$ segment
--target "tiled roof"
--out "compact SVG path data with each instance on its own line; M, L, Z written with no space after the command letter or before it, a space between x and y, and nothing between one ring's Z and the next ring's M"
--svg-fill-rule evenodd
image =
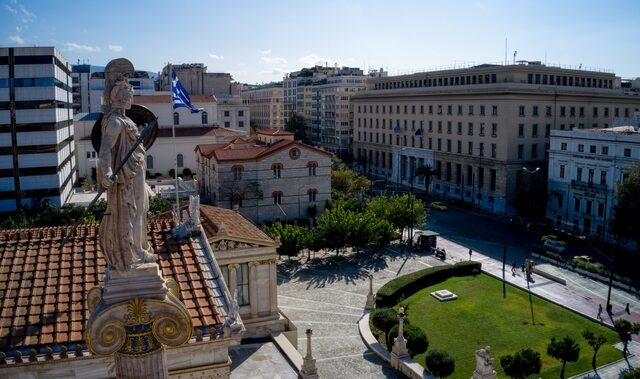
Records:
M277 243L265 233L242 215L234 210L202 205L200 208L202 224L206 234L210 240L229 239L233 240L270 246L277 246Z
M219 162L226 161L230 162L235 161L240 161L255 160L263 158L279 151L289 146L294 145L305 149L309 149L321 154L328 156L332 155L330 152L292 140L280 140L270 145L266 144L255 144L251 147L245 147L236 149L232 148L234 141L226 144L203 144L197 145L196 150L200 150L201 154L209 159L213 157Z
M137 104L163 103L171 104L172 100L171 95L134 95L133 102ZM213 96L195 95L191 95L190 98L193 103L197 103L214 102L218 101Z
M99 246L97 234L98 225L81 225L72 239L61 250L60 243L69 227L50 227L34 229L0 230L0 352L29 347L41 350L47 345L74 345L83 342L83 333L89 314L86 303L86 291L102 282L106 265ZM178 242L171 235L170 221L160 218L153 218L148 222L150 242L158 256L158 262L165 277L172 277L179 285L183 301L192 317L194 327L210 327L222 323L219 300L221 296L203 252L204 239Z

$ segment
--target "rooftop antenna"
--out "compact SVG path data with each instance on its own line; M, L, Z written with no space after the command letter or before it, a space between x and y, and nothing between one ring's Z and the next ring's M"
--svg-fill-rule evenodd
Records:
M514 51L513 56L513 63L515 66L516 61L517 51Z

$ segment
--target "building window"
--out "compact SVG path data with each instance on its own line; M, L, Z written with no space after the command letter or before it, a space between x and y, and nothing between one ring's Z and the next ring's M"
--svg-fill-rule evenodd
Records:
M173 124L175 125L179 125L179 116L178 112L174 112L173 115Z
M223 113L224 117L228 117L230 116L230 112L227 110L226 109Z
M491 145L491 156L492 158L496 158L497 156L497 144L493 143Z
M561 144L561 150L567 150L567 143L563 142Z
M518 127L518 137L524 137L524 124L519 124Z
M239 165L236 165L232 167L233 177L234 180L241 180L242 178L242 173L244 170L243 166Z
M224 127L226 128L230 128L230 126L231 126L229 121L225 121L224 123Z
M576 180L578 181L582 181L582 168L580 167L578 167L576 173Z
M486 106L482 105L480 107L480 115L484 116L485 114L485 107Z
M547 117L551 117L552 115L552 110L551 106L546 106L545 115Z
M480 123L480 127L479 134L480 136L484 136L485 132L485 125L484 123Z
M498 114L498 107L495 105L493 105L492 108L492 114L493 116L497 116Z
M151 155L147 155L146 159L147 165L147 169L151 169L155 168L153 166L154 161L153 160L153 156Z
M274 205L280 205L282 202L282 192L278 191L272 193L273 201Z
M524 145L522 144L518 144L517 153L518 159L523 159L524 151Z
M308 201L311 202L315 202L316 200L317 194L317 190L315 189L309 189L308 192Z
M206 111L203 111L201 115L201 120L202 124L207 124L208 122L208 115Z
M184 167L184 159L182 154L178 154L176 158L177 163L177 167L180 168Z
M608 155L608 146L602 146L602 155Z
M533 124L532 127L532 136L533 138L537 138L538 136L538 124Z
M471 155L473 154L473 143L472 141L468 141L468 154Z
M559 172L559 176L560 178L564 178L565 176L565 165L560 165Z
M318 165L316 161L315 163L314 161L307 164L309 177L310 176L316 176L316 169Z
M532 144L531 147L531 158L533 159L537 158L538 154L537 149L537 144Z
M629 148L624 148L624 156L626 157L630 157L631 155L631 149Z
M497 137L497 123L493 123L492 126L492 137Z
M549 137L550 136L551 124L546 124L545 129L545 137Z
M496 170L494 169L490 169L490 189L491 191L495 191L496 189Z
M273 178L276 179L281 178L281 172L283 165L279 163L273 163L272 166Z
M521 105L519 106L519 110L518 114L520 117L524 117L525 115L525 106Z
M244 121L238 121L238 127L242 128L243 126L244 128Z
M457 143L457 153L460 154L462 153L462 141L458 140Z
M606 176L607 178L607 172L605 170L601 170L600 180L600 184L602 185L606 185L607 183Z
M458 135L462 135L462 122L458 122L457 127L457 133Z
M533 106L532 112L532 116L538 117L536 116L540 115L538 113L538 106Z
M473 115L474 113L474 107L473 105L469 105L468 110L468 115Z
M473 123L469 122L471 123L468 123L468 134L469 136L473 136Z
M580 153L584 152L584 146L583 144L579 144L578 147L578 152L582 152Z
M239 264L239 266L236 270L236 278L237 300L239 306L250 304L249 303L249 268L247 263Z
M596 146L594 145L590 145L590 153L595 154L596 152Z
M566 115L566 106L561 106L560 111L560 117L565 117Z

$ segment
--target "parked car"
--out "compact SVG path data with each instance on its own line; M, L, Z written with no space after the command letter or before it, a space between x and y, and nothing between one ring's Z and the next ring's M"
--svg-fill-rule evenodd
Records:
M447 211L448 209L447 205L441 202L436 202L438 201L430 203L430 207L441 211Z
M560 254L564 253L566 250L566 246L563 244L551 239L546 239L543 244L544 248L550 251Z
M580 266L580 263L586 264L590 264L591 266L597 270L601 270L605 267L600 263L596 261L593 257L585 255L582 256L574 256L572 262L573 266Z
M561 238L556 235L551 234L547 235L543 235L541 238L541 242L543 243L547 240L553 240L564 246L566 246L567 242L563 240L559 239Z

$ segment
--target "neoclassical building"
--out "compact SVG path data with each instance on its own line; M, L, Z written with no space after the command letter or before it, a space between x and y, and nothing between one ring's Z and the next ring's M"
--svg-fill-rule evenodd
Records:
M283 220L305 219L323 211L331 196L331 153L293 140L293 133L278 130L268 129L259 131L256 135L248 139L239 138L228 143L210 144L201 144L196 147L197 174L200 179L200 193L204 200L221 207L230 208L237 206L241 214L258 224Z
M629 117L640 108L640 97L625 93L620 78L611 73L553 67L537 62L523 62L506 65L481 65L468 68L427 72L400 76L373 78L367 82L367 90L356 93L352 98L354 117L354 153L370 176L409 186L413 171L419 165L429 165L438 172L431 182L431 192L445 199L455 199L491 212L515 214L514 203L526 179L527 172L540 168L536 181L545 179L551 130L572 130L610 128L614 117Z

